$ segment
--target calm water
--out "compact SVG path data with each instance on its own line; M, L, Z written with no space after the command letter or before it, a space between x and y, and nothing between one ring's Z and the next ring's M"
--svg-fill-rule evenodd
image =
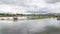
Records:
M55 27L60 28L60 21L58 20L56 19L58 18L45 18L47 19L34 20L19 20L15 22L11 20L10 21L8 20L0 20L0 34L37 34L41 32L43 32L47 30L47 27ZM53 34L60 34L60 31L52 33ZM50 34L50 33L49 32L49 34Z

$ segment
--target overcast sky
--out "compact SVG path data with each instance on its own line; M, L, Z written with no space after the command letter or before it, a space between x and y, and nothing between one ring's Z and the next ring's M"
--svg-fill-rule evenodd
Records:
M0 0L0 13L4 13L2 12L7 13L60 13L60 0Z

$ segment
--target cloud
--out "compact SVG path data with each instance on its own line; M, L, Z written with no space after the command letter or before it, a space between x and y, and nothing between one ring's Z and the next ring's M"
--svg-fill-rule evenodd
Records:
M60 0L0 0L0 7L3 7L1 8L0 9L0 13L1 11L5 12L16 13L34 13L32 12L36 13L42 13L40 12L47 13L45 12L50 13L48 12L52 13L51 12L55 13L59 13L60 11ZM2 5L3 5L4 6L2 6ZM13 12L13 11L14 11L15 12ZM31 11L31 12L30 12L30 11Z
M0 13L15 13L13 14L18 13L25 13L26 10L27 12L27 8L25 7L17 6L13 5L9 5L3 4L4 5L0 5Z
M22 5L27 5L34 4L42 2L45 2L42 0L0 0L0 3L5 4L11 4Z
M17 6L19 6L18 8L13 8L12 6L11 8L13 8L13 9L6 8L9 9L9 11L13 12L12 11L14 11L19 13L19 10L20 12L24 12L24 11L35 11L36 10L37 11L37 9L41 9L41 8L44 8L46 6L45 2L41 0L39 0L37 1L37 0L25 0L25 1L23 0L21 1L21 0L10 0L8 1L8 0L1 0L0 2L2 3L0 3L2 5L2 4L7 7L8 4L10 8L11 5L15 5L15 7ZM5 11L5 10L3 9ZM43 3L42 3L43 2ZM5 7L4 7L5 8ZM20 9L19 9L20 8ZM7 11L8 11L8 10Z
M49 3L48 9L53 12L56 13L60 13L60 2L56 2L58 3L50 4Z
M53 3L60 2L60 0L45 0L49 3Z

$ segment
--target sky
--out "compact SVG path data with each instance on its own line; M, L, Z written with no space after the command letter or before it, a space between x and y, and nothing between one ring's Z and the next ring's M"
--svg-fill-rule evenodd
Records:
M60 13L60 0L0 0L0 13L9 13L14 14L18 13L22 14L20 13L27 14L32 14L35 13L33 14L38 13L36 14L40 13L38 14L43 13Z

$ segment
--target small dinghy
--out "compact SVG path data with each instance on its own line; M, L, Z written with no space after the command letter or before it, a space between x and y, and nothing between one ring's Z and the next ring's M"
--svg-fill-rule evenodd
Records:
M13 17L13 20L14 22L18 20L18 18L17 17Z

